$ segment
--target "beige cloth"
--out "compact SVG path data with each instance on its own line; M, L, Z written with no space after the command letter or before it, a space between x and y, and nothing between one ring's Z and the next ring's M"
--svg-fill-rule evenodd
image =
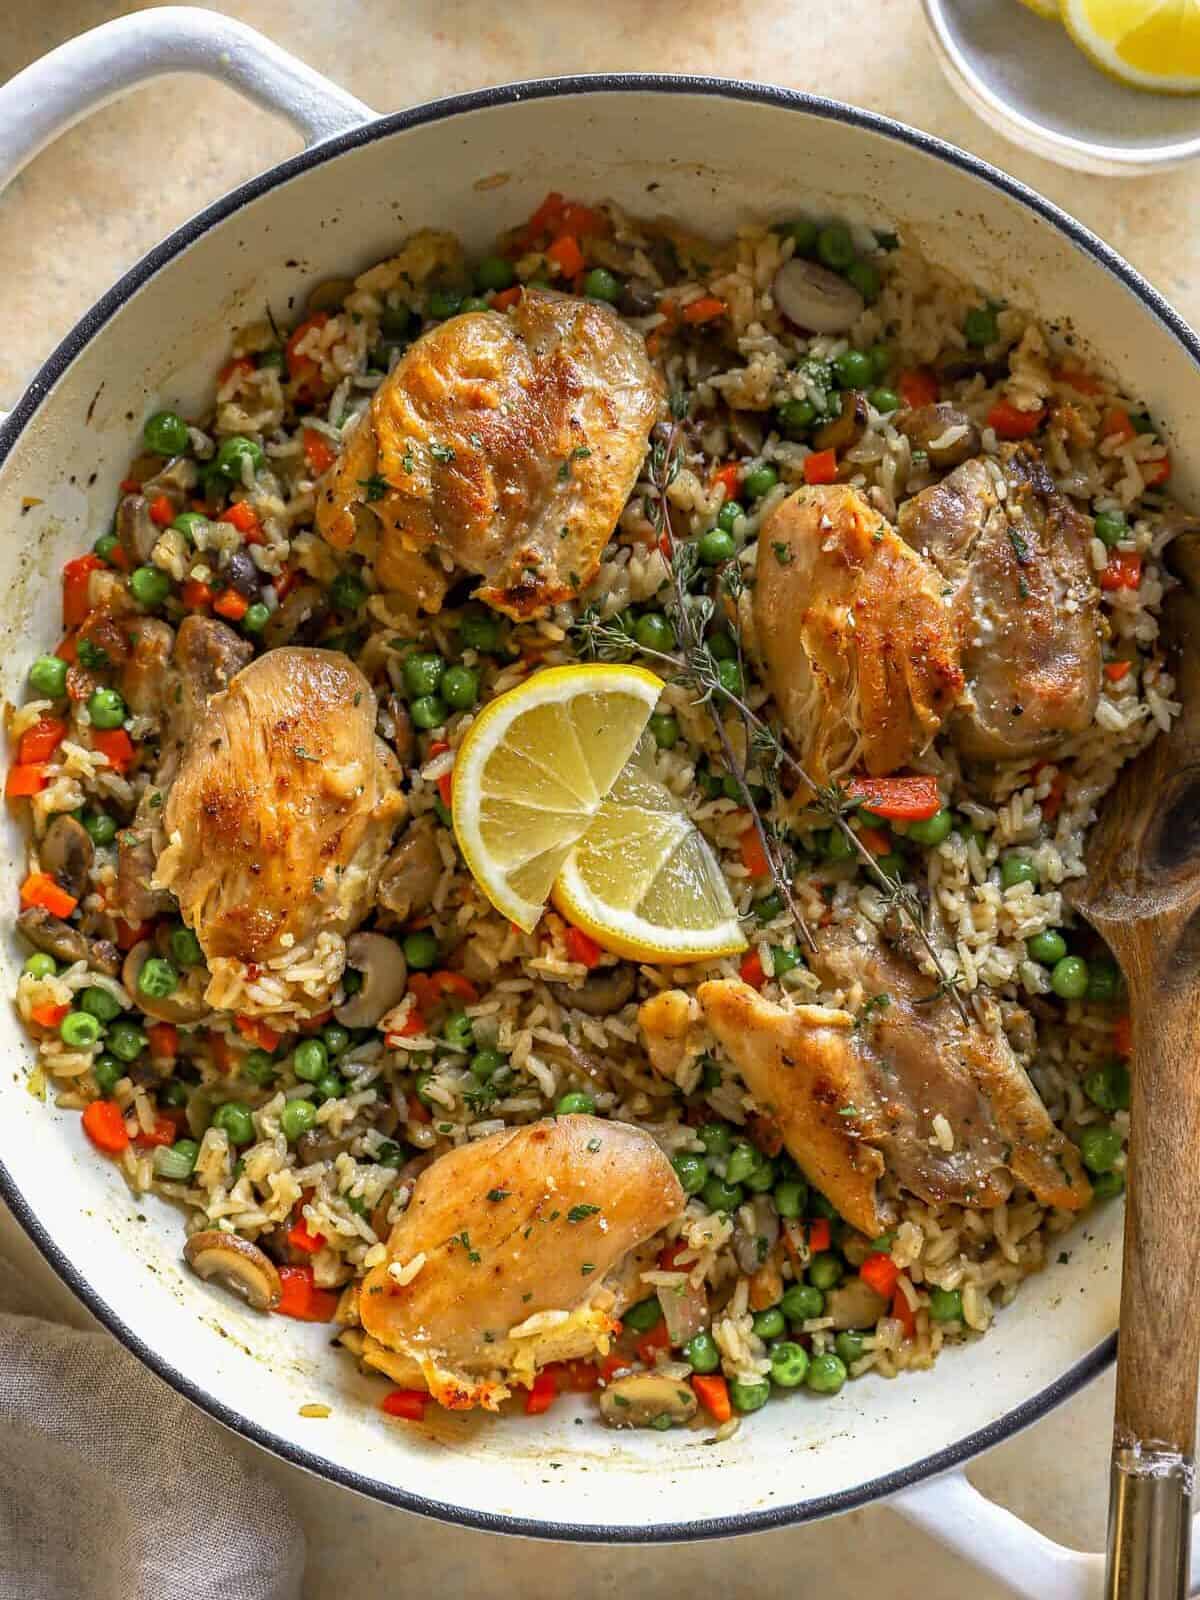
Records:
M304 1538L276 1485L234 1438L145 1369L102 1329L85 1331L43 1319L11 1262L0 1256L0 1600L298 1600L304 1561Z

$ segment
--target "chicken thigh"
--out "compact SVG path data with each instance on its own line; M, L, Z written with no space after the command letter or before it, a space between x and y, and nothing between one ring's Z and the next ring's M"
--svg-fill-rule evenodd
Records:
M438 610L452 572L461 570L483 578L477 597L518 620L540 614L556 602L573 599L592 576L636 478L661 401L661 386L638 335L605 306L572 296L526 288L511 312L481 311L459 315L431 329L413 344L379 388L318 493L317 528L332 545L349 547L364 522L377 528L376 577L381 587L428 611Z

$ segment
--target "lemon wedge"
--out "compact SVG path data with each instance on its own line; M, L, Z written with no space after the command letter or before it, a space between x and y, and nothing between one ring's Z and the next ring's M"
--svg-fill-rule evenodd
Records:
M1059 0L1020 0L1029 10L1046 20L1059 21L1061 17Z
M726 881L709 845L681 809L675 797L635 758L625 766L589 827L566 856L552 889L552 902L565 917L610 952L635 961L680 964L737 953L747 948Z
M1185 94L1200 91L1200 0L1062 0L1062 19L1075 43L1100 69L1127 85L1159 93Z
M487 705L467 732L455 759L452 816L456 837L470 871L495 908L528 933L536 926L564 859L591 824L638 741L665 685L655 674L634 665L580 665L546 669Z

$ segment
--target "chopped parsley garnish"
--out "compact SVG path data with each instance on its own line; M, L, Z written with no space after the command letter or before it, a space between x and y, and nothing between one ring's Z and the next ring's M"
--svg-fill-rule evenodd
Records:
M579 446L574 448L571 454L573 459L587 459L592 453L590 448L586 446Z
M480 1253L472 1248L471 1245L468 1231L464 1229L458 1236L458 1240L466 1251L469 1261L473 1264L478 1264L481 1259Z
M1009 538L1016 558L1019 564L1023 566L1029 564L1031 560L1030 550L1023 534L1010 523L1008 528Z
M491 1202L499 1202L509 1197L512 1192L501 1188L493 1188L487 1192L487 1199Z
M581 1275L588 1275L594 1272L595 1268L594 1264L586 1262L581 1264Z
M447 464L455 460L455 452L453 448L433 441L430 445L430 453L437 462Z
M411 452L406 452L402 460L402 466L404 471L408 474L414 473L414 459Z
M568 1223L577 1223L599 1212L601 1208L597 1205L584 1203L580 1203L571 1207L567 1214Z
M884 992L871 996L864 1004L856 1019L856 1028L864 1029L872 1024L876 1019L876 1014L885 1010L891 1005L891 996Z
M791 564L794 558L794 553L786 541L773 541L772 546L777 562L784 566Z
M599 1152L602 1146L601 1140L597 1137L594 1137L587 1142L586 1148L589 1153L595 1153Z
M296 759L311 762L318 762L320 758L316 755L310 752L304 747L298 746L293 747L293 753Z
M381 499L389 492L390 486L387 481L380 475L374 474L365 479L358 480L359 486L365 489L367 503L375 502Z

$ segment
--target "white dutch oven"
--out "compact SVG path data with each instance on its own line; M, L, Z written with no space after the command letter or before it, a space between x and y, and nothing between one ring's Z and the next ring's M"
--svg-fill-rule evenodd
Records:
M670 212L711 233L808 207L902 229L932 257L1047 317L1071 316L1077 332L1168 425L1176 484L1186 496L1200 479L1200 344L1158 295L1101 242L1037 195L960 151L875 115L781 90L707 79L635 77L556 80L485 91L381 118L240 24L206 11L167 8L129 16L65 46L0 89L0 183L84 112L156 73L212 72L295 122L312 142L306 151L226 197L167 239L107 294L46 363L0 431L0 693L19 699L30 659L58 637L60 566L106 526L141 418L162 405L203 412L233 324L299 303L314 282L374 263L411 228L436 223L481 247L554 188L589 198L610 196L635 212ZM298 1465L393 1504L478 1528L577 1540L639 1541L702 1538L801 1522L882 1498L1030 1597L1098 1594L1099 1558L1061 1550L978 1496L958 1470L970 1457L1047 1412L1113 1359L1121 1217L1110 1206L1073 1236L1069 1262L1032 1279L986 1340L946 1354L934 1373L891 1383L867 1377L827 1404L802 1397L771 1406L719 1447L688 1435L618 1434L576 1424L573 1401L537 1419L439 1416L428 1430L388 1422L376 1409L378 1389L328 1350L326 1331L249 1312L182 1269L180 1217L153 1199L136 1200L83 1139L77 1114L58 1115L25 1092L29 1046L6 1007L0 1025L12 1068L0 1084L0 1191L53 1267L120 1340L166 1380L228 1426ZM14 905L24 849L18 828L7 823L0 848L5 893ZM13 984L22 952L5 936L2 983ZM298 1415L312 1401L332 1408L319 1424Z

